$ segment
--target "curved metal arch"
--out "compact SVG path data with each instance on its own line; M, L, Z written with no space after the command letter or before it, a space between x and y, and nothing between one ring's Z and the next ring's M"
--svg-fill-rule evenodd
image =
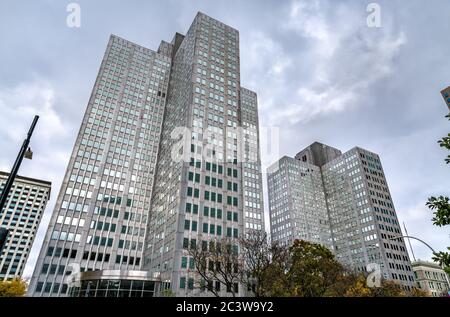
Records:
M417 240L421 242L427 246L433 253L433 254L436 253L434 249L428 244L422 240L416 237L410 236L399 236L397 237L391 238L388 240L395 240L401 238L408 238Z

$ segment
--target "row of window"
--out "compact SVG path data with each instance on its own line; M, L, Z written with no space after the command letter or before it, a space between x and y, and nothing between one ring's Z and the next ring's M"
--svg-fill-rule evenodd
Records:
M211 191L205 190L204 193L204 199L207 201L222 203L223 198L223 194L217 193ZM200 189L196 188L193 188L188 186L187 189L187 196L190 197L199 198L200 196ZM230 205L234 206L238 206L238 198L236 197L231 196L227 196L227 204Z

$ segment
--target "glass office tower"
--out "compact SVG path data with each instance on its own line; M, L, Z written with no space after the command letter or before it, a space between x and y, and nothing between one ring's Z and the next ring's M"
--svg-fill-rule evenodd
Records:
M50 198L51 186L50 182L32 178L20 176L16 176L15 180L11 189L5 206L2 213L0 210L0 227L9 231L4 247L0 255L0 280L10 280L16 277L21 277L40 223L41 219L47 203ZM0 172L0 192L1 194L8 178L9 174L4 172Z
M29 289L30 296L58 296L67 294L66 275L79 268L81 272L109 269L122 270L135 270L141 268L153 184L153 180L171 65L170 50L164 42L158 53L115 36L111 36L78 134L35 269Z
M297 154L295 160L291 158L283 158L268 170L269 207L273 240L283 242L299 239L318 241L311 238L312 228L319 232L325 220L331 235L331 247L339 261L349 267L361 272L365 272L369 263L379 264L383 278L400 282L406 289L414 286L414 278L408 253L403 239L401 230L382 166L378 154L356 147L344 153L332 147L316 142ZM328 218L323 220L324 207ZM296 221L299 215L303 217L300 221ZM280 185L285 187L283 191L279 189ZM316 174L316 181L312 180Z
M256 94L240 86L239 32L234 29L203 14L199 13L174 53L166 110L154 188L145 256L146 268L163 280L171 280L173 291L178 295L202 295L206 293L198 289L199 279L193 269L194 264L188 253L187 249L226 237L234 241L232 248L238 251L237 239L250 230L264 230L262 186L259 151L257 104ZM232 287L242 295L245 290L238 285L227 286L218 284L216 288L226 297ZM179 144L184 145L174 152Z

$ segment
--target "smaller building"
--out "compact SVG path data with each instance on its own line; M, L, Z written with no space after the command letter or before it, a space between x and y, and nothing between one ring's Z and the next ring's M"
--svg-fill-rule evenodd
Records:
M441 91L441 93L450 111L450 86Z
M432 296L437 297L443 296L447 295L450 291L449 278L441 267L436 263L418 260L419 261L412 262L412 266L416 282L418 288L424 291L429 292Z
M98 270L94 271L87 271L74 275L69 285L69 296L74 297L154 297L163 295L164 290L170 289L170 282L161 282L160 279L153 276L147 271L109 270Z
M5 244L0 254L0 280L9 280L22 275L27 260L44 211L47 203L50 197L51 186L51 182L21 176L17 176L10 191L3 211L0 210L0 228L8 230ZM2 193L9 174L0 171L0 196Z

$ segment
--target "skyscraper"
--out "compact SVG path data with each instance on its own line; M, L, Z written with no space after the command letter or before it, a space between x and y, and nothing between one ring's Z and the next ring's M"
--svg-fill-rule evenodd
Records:
M450 111L450 86L441 91L441 93Z
M139 270L141 266L153 184L154 170L156 162L170 71L170 45L163 42L158 53L115 36L111 36L75 143L30 285L29 294L33 296L58 296L66 294L68 287L64 276L80 267L81 272L99 270Z
M2 213L0 210L0 228L8 229L9 233L3 250L0 255L0 280L9 280L22 275L27 260L47 202L50 198L51 186L51 182L20 176L16 176L15 180L8 196L9 197ZM4 172L0 172L0 193L2 192L9 174Z
M239 238L249 230L264 230L262 186L259 151L257 104L256 93L240 87L239 34L236 30L199 12L174 55L156 176L147 238L148 248L145 253L146 268L163 279L171 279L172 289L177 295L195 294L194 286L197 278L193 271L187 249L192 246L204 244L222 237ZM172 133L176 127L187 128L181 134L188 137L181 150L184 160L175 161L173 150L180 141ZM220 291L226 294L227 288L219 285Z
M142 281L163 281L169 283L176 295L193 294L195 276L185 263L191 262L185 248L188 244L226 237L234 239L253 229L264 229L256 93L240 87L239 60L239 36L236 30L199 12L186 35L176 33L171 43L162 41L157 52L145 48L115 36L111 36L73 151L33 276L29 293L33 296L65 296L69 288L64 276L79 264L83 283L75 294L83 294L84 287L89 284L87 296L129 296L135 292L142 294ZM137 291L127 280L113 279L114 275L135 278L132 285L140 285Z
M271 236L272 240L287 245L291 245L295 239L300 239L325 245L331 248L331 238L324 190L320 167L285 156L268 168L268 183L271 230Z
M373 263L379 264L383 278L394 280L407 287L414 286L414 281L410 261L403 238L399 238L402 234L395 210L379 157L375 153L356 147L342 154L339 150L316 142L296 155L297 162L289 158L283 158L268 171L269 206L271 223L273 233L272 238L276 241L286 242L295 239L303 239L316 242L311 227L320 232L320 223L327 221L331 235L331 247L340 262L358 271L366 272L368 264ZM288 192L283 201L280 197L284 194L278 190L275 182L287 184ZM325 207L327 219L320 222ZM299 202L289 205L288 195L293 202L296 198ZM283 223L288 229L280 227L279 223ZM313 183L314 177L321 180ZM300 218L299 222L292 217ZM288 161L290 166L285 168ZM298 195L303 192L304 197Z

